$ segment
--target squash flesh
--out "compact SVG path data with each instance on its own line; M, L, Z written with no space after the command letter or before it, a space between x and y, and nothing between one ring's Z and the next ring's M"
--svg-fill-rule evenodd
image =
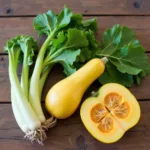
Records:
M98 97L93 97L89 98L83 102L80 113L82 121L89 132L97 139L105 143L112 143L120 139L127 130L132 127L139 121L140 115L140 108L138 103L134 96L124 87L118 84L112 83L104 85L102 88L100 88ZM96 123L92 118L94 114L91 117L91 110L95 109L99 104L104 107L106 108L107 112L101 119L102 115L99 116L100 118ZM107 117L112 118L107 120L109 120L105 126L105 121ZM101 123L102 119L104 123L102 126ZM99 114L100 113L95 113L95 115ZM105 127L106 128L104 130L103 127ZM97 110L95 112L97 112L98 108Z
M131 93L130 91L121 85L119 84L114 83L110 83L105 85L99 90L99 95L98 97L102 104L103 102L104 104L104 100L107 94L108 96L108 93L113 93L111 92L117 93L122 96L122 103L125 102L127 102L129 104L130 110L129 114L125 118L121 118L123 119L117 117L117 115L116 115L114 110L111 111L111 113L119 122L125 131L126 131L135 125L139 121L141 112L140 111L140 107L136 99Z
M84 102L81 107L80 115L83 122L88 131L98 140L99 140L105 143L111 143L116 141L122 137L124 133L124 132L120 127L120 126L116 120L110 115L112 114L107 114L107 117L113 118L112 119L114 123L114 126L112 130L108 132L103 132L98 128L99 124L100 123L96 123L91 120L91 118L90 111L86 111L89 110L91 110L95 105L100 103L99 100L98 100L94 98L90 98L85 101Z

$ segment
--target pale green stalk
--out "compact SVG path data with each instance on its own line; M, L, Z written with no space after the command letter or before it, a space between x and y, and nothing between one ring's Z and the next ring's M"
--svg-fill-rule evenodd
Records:
M17 123L21 130L25 133L27 133L29 130L28 126L25 121L23 117L22 113L17 103L14 91L13 92L13 88L11 88L11 100L13 113L15 117Z
M54 32L52 32L48 37L42 46L39 52L35 65L31 79L30 83L29 96L29 101L34 111L42 123L43 122L46 120L44 114L42 110L39 94L40 89L39 86L40 74L41 76L42 70L43 62L46 50L49 44L51 39L53 38L54 34Z
M22 111L20 109L18 105L16 100L15 91L14 92L12 87L11 90L11 100L13 113L15 117L16 121L18 125L24 133L27 133L29 130L28 125L25 121L23 117ZM14 64L14 68L17 72L18 63L18 59L20 54L20 50L16 55L14 61L15 59Z
M28 59L27 61L28 57L27 58L28 54L26 51L24 54L23 64L22 68L21 81L21 86L25 94L27 99L29 98L29 65L27 63Z
M41 124L39 120L34 112L31 107L22 89L21 88L18 78L15 67L13 66L15 66L13 58L13 56L10 51L9 54L9 76L12 89L13 87L13 92L15 92L15 96L16 98L14 99L18 105L18 106L20 109L22 113L22 116L25 120L25 122L28 122L29 128L29 129L33 130L37 130L35 129L40 128Z
M39 87L39 97L41 98L42 93L44 86L46 80L52 68L52 65L49 65L44 72L43 71L41 78L40 76Z

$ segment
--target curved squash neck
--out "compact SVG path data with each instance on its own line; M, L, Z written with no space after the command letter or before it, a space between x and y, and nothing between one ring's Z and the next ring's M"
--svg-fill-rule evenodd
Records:
M93 59L91 60L86 64L82 67L76 72L71 76L70 77L71 82L73 82L73 83L78 85L79 89L81 90L81 89L85 91L101 74L104 70L104 69L103 65L104 66L103 62L99 59Z

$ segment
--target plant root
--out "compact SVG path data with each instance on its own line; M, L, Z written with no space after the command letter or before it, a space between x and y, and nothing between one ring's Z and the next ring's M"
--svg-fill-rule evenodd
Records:
M38 129L33 131L29 130L24 137L25 139L31 141L33 143L35 141L39 144L41 145L45 145L43 143L43 141L47 139L46 131L50 128L54 127L56 125L57 121L57 119L55 119L52 115L52 117L48 119L43 123L42 122L41 128Z
M48 119L43 123L42 124L42 128L46 130L48 130L50 128L54 127L56 124L57 123L57 119L52 116L52 117Z

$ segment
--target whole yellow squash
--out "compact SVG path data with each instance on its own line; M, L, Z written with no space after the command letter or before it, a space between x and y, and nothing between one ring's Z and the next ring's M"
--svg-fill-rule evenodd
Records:
M87 63L72 75L62 80L53 86L49 91L46 97L46 107L49 113L53 115L55 117L59 119L64 119L70 116L75 112L79 105L83 95L86 90L91 84L94 80L95 80L104 72L105 66L104 61L100 59L94 58Z

